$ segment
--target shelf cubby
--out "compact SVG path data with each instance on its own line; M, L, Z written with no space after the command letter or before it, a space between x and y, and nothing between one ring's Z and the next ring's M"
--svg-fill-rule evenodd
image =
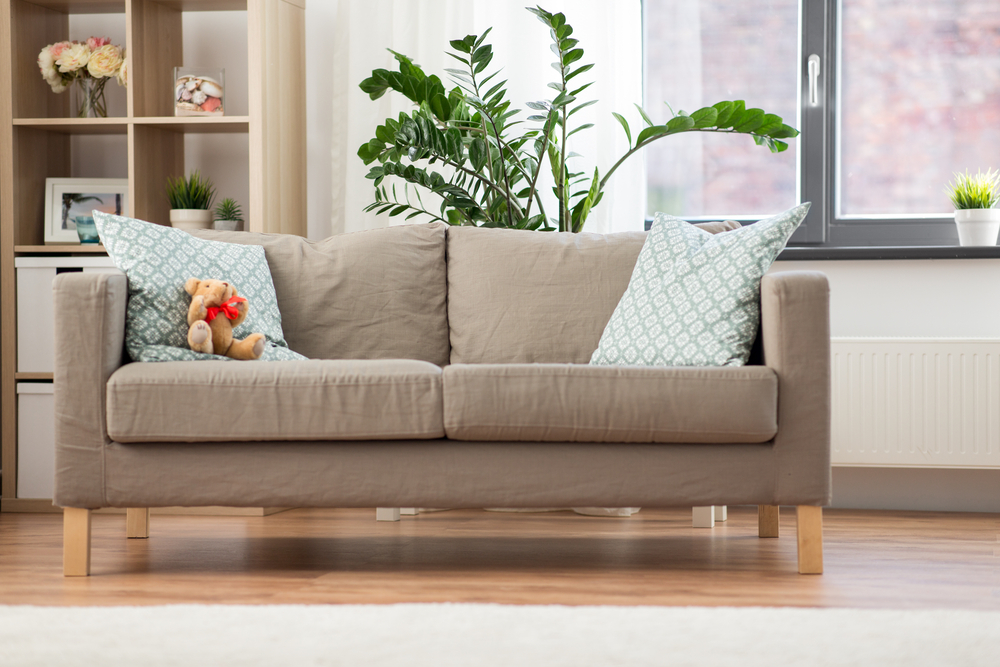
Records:
M111 156L102 176L118 176L118 159L128 179L131 215L165 225L170 215L163 189L167 178L185 173L185 142L204 140L203 157L221 141L225 150L219 153L231 166L230 178L247 185L248 199L244 203L249 231L306 234L304 0L0 0L0 283L0 466L4 470L0 498L15 498L17 459L15 372L17 349L14 256L101 253L102 247L44 245L45 178L77 176L73 171L74 146L110 146L103 154ZM129 73L123 116L104 118L71 118L70 93L54 94L38 72L36 60L43 46L70 38L74 26L93 25L91 14L121 15L108 18L124 26ZM245 12L245 17L235 14L231 25L246 26L246 52L236 48L217 64L227 69L227 113L232 105L239 114L216 117L174 117L172 93L174 66L206 64L184 62L184 22L188 12ZM77 171L90 149L77 148ZM229 93L234 86L239 92L235 106Z

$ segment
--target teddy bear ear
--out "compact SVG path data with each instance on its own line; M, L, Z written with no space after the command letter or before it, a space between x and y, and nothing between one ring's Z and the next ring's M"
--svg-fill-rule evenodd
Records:
M189 295L193 296L197 290L201 282L198 278L191 278L186 281L184 288Z

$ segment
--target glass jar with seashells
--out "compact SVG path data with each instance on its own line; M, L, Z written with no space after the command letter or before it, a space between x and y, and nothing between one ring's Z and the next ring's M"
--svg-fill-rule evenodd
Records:
M173 92L175 116L187 116L224 115L224 70L219 68L191 67L174 67L174 88Z

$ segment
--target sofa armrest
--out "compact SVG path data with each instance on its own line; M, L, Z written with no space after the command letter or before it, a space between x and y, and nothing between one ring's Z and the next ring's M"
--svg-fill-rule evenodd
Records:
M54 282L55 324L55 357L54 380L56 467L54 500L56 505L66 507L99 508L105 504L104 485L104 449L109 440L106 425L106 387L109 377L123 363L127 288L125 275L96 273L63 273Z
M809 271L792 271L765 275L761 284L761 327L764 363L775 370L778 376L778 431L773 443L776 459L775 504L802 504L829 505L831 498L830 435L831 427L831 373L829 307L829 286L825 274Z

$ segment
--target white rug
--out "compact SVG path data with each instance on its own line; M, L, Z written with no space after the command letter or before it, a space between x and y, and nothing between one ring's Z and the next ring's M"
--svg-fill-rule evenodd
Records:
M995 667L1000 664L1000 612L763 608L515 606L460 604L279 606L37 607L0 606L0 665L93 665L98 666L219 665L357 665L367 667L412 665L477 667L655 665L714 667L830 666Z

